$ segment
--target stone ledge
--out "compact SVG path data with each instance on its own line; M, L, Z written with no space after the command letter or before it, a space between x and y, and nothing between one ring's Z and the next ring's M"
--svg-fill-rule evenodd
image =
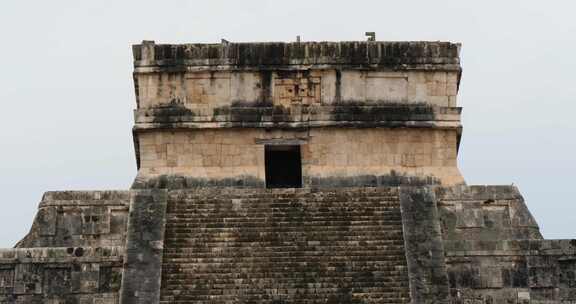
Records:
M507 240L485 241L462 240L456 241L445 241L446 256L460 257L469 256L519 256L542 255L554 255L565 256L576 260L576 240L572 239L562 239L558 240Z
M317 106L300 106L292 108L288 108L269 106L243 106L235 107L235 106L216 108L212 110L192 110L179 105L171 105L163 107L148 108L135 110L134 114L136 123L164 123L197 122L240 123L245 124L256 123L294 123L303 122L317 124L348 122L382 123L387 122L393 123L408 122L455 122L459 123L461 118L461 107L437 107L425 105L396 104L390 105L367 105Z
M134 131L164 129L210 129L233 128L269 128L292 129L322 128L329 127L362 128L423 128L450 129L461 130L462 126L459 122L416 121L340 121L336 122L332 121L306 121L304 122L187 122L165 123L136 123L133 129Z
M129 211L129 197L130 191L120 191L106 190L104 191L51 191L44 194L31 228L27 235L15 245L19 248L66 247L91 246L95 247L110 246L123 246L125 241L124 237L126 218Z
M124 255L124 247L118 246L111 246L107 247L56 247L32 248L0 249L0 264L40 263L60 263L83 262L122 262Z
M51 206L96 206L107 205L129 206L129 191L123 190L105 190L99 191L93 190L95 191L51 191L45 192L40 203L39 208Z
M483 200L495 200L518 199L523 199L517 187L510 185L473 185L469 186L464 186L446 187L438 188L436 192L439 201L456 200L461 201L472 200L476 201Z

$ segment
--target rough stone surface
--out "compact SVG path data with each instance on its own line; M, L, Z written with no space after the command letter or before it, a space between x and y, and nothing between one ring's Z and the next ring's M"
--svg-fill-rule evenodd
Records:
M411 296L413 303L449 303L449 293L448 278L444 258L444 250L437 209L434 189L429 187L400 187L400 198L404 236L406 247L406 256L409 273Z
M465 303L470 300L482 303L574 303L576 299L576 242L572 240L523 240L487 241L459 240L446 243L446 256L452 296L455 303Z
M164 245L165 217L167 202L167 195L166 190L154 189L152 190L132 190L131 195L130 213L127 233L126 258L124 262L124 272L121 293L121 303L126 304L147 303L158 303L160 292L160 274L162 267L162 257Z
M576 240L543 240L536 223L526 206L517 188L512 186L471 186L467 187L437 188L437 194L443 231L446 261L450 284L450 292L454 303L574 303L576 299Z
M107 304L118 303L118 294L121 284L123 253L123 247L71 247L69 248L40 248L4 249L0 250L0 303L29 303L33 304L50 303L102 303Z
M45 193L29 234L12 249L0 249L0 303L98 304L207 303L283 304L444 303L449 304L576 303L576 240L544 240L518 189L512 186L466 186L456 162L462 130L457 97L460 80L459 44L444 42L376 42L237 43L162 45L146 41L133 47L136 102L134 136L138 173L130 191L65 191ZM269 169L283 170L267 163L266 151L283 147L298 155L301 167L289 172L302 172L301 188L266 189Z
M530 239L543 239L537 223L527 208L521 195L516 187L510 186L470 186L464 187L439 188L437 192L439 213L442 220L442 232L445 240L471 240L484 241Z
M337 64L358 67L376 65L392 69L404 69L411 68L416 69L429 68L433 69L438 66L459 70L459 57L460 45L447 42L385 42L379 41L369 42L361 41L339 42L307 42L287 43L279 42L257 43L244 43L157 45L152 41L146 41L139 45L133 46L135 67L165 66L174 68L196 66L200 67L229 65L238 68L255 66L262 70L275 66Z
M64 191L60 192L48 192L44 194L30 232L15 246L19 248L50 247L74 247L91 246L95 247L108 246L124 246L126 239L126 226L129 207L129 191Z

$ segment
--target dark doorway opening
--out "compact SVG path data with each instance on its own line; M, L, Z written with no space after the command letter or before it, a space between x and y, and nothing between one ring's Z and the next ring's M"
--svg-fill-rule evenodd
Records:
M265 148L265 163L266 185L267 188L302 188L302 171L300 146L296 145L267 145Z

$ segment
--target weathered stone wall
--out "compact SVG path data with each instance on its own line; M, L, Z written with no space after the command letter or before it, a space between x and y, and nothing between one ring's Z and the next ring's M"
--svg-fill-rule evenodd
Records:
M48 192L44 194L29 234L15 246L21 248L48 247L79 247L90 246L94 247L111 246L124 246L126 239L126 227L129 203L129 191L63 191L59 192Z
M323 69L322 70L288 71L208 71L173 73L169 72L135 74L139 109L165 107L175 103L192 112L200 114L211 113L215 110L233 106L273 105L288 108L299 105L352 105L420 104L445 107L456 107L459 71L412 71L350 70Z
M123 256L123 247L71 247L69 248L38 248L4 249L0 250L0 303L53 304L69 303L112 304L118 303L118 293L121 281Z
M160 291L163 249L164 249L167 197L166 190L150 189L131 191L129 224L127 234L126 252L120 296L121 304L157 304L160 298Z
M313 191L302 189L254 190L222 188L169 191L162 282L162 303L409 303L409 293L400 208L397 188L366 188Z
M576 240L508 240L488 241L458 240L445 243L447 264L453 303L477 303L481 304L504 303L550 303L576 303Z
M443 236L452 303L477 303L481 304L504 303L573 303L576 299L576 242L572 240L543 240L536 223L517 188L513 186L470 186L460 187L436 188L436 194Z
M219 186L264 187L265 182L264 144L295 143L301 145L303 176L304 185L308 187L361 186L376 186L406 184L411 185L440 184L451 185L464 183L456 162L456 130L423 129L419 130L393 129L345 129L323 128L299 132L287 130L267 131L260 129L195 130L171 132L155 131L140 134L141 164L138 179L144 181L162 175L185 176L189 186Z
M485 241L531 239L542 239L538 225L528 209L521 194L515 186L463 186L459 187L438 188L437 193L439 213L441 218L443 235L445 240L470 240Z
M449 292L448 277L445 264L444 249L436 200L435 192L433 187L400 187L400 199L406 255L408 269L412 303L424 304L429 303L449 303Z
M452 185L465 183L455 164L461 132L460 113L456 100L460 77L459 45L439 42L379 42L265 43L156 45L153 41L134 46L136 100L134 136L139 170L138 183L158 183L154 176L180 176L193 185L214 185L259 187L264 185L263 145L287 143L303 145L305 186L363 186L433 184ZM189 137L208 129L225 129L230 132L205 133L216 137L197 142ZM188 138L171 140L175 131L190 131ZM248 137L237 144L220 145L218 141L231 142L242 136ZM415 148L399 146L405 141L398 136L405 136ZM440 148L438 137L445 137L444 142ZM255 139L267 141L254 144ZM238 129L253 129L244 132ZM282 139L274 143L268 141Z

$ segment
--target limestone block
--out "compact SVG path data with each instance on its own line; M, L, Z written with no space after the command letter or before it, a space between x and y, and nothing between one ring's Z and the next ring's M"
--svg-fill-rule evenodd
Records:
M186 74L185 82L186 92L186 102L192 104L207 104L218 105L226 102L230 103L232 89L231 86L231 76L229 72L212 72L208 73L204 72L199 72L195 73L190 73Z
M14 294L20 295L21 294L41 294L43 291L43 279L44 265L37 263L31 264L17 264L15 270L15 275Z
M341 76L340 71L332 70L324 70L321 75L321 103L327 105L332 104L338 101L341 97L341 87L340 89L341 81Z
M417 164L415 155L409 154L402 154L401 165L407 167L415 167Z
M142 146L155 145L156 143L155 139L155 135L152 133L143 133L138 135L138 139L141 147Z
M104 207L93 207L89 208L82 208L82 234L87 235L93 235L108 234L110 231L110 212L108 208Z
M405 102L408 98L408 77L403 73L368 72L364 75L365 81L365 91L366 101L371 102Z
M451 96L456 96L458 92L457 84L451 83L447 83L446 86L446 95Z
M258 102L265 91L263 84L267 81L271 80L261 79L267 76L266 73L250 72L239 72L230 74L230 91L231 93L230 100L248 104ZM226 103L226 100L220 100L220 103Z
M71 274L71 291L75 293L97 293L99 285L99 269L100 264L84 263L73 267Z
M46 207L48 208L43 208L39 210L37 216L36 221L39 227L38 226L40 236L53 236L56 234L57 222L57 209L53 207Z
M429 99L430 103L436 106L448 106L448 96L429 96Z
M447 95L447 87L445 82L435 81L431 81L427 83L427 91L429 96L432 97L446 97Z
M14 284L14 267L11 266L3 268L0 268L0 293L3 294L9 294L13 292Z
M447 72L446 75L446 82L450 84L457 84L458 82L458 72Z
M365 80L362 72L356 71L342 71L341 86L342 101L361 101L366 99L365 90Z
M457 97L455 96L449 96L448 105L450 107L457 107Z
M504 286L502 273L503 271L502 267L498 266L489 266L487 267L480 267L479 271L480 277L480 288L501 288Z
M447 82L447 72L437 71L429 74L432 76L431 80L436 82L445 83Z

